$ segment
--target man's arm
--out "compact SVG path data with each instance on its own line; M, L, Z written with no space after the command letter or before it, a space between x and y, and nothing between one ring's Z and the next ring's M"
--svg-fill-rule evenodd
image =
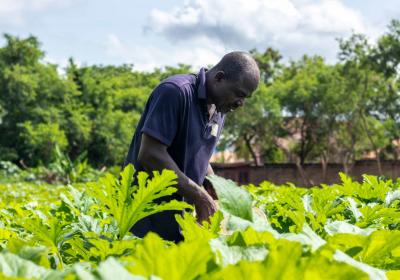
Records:
M206 220L217 210L216 205L211 196L202 188L184 174L179 168L167 152L167 146L150 136L142 132L141 145L139 150L138 159L139 164L148 172L155 170L160 171L164 169L169 169L175 171L178 177L178 183L177 185L178 193L182 196L190 203L194 204L196 210L198 221Z

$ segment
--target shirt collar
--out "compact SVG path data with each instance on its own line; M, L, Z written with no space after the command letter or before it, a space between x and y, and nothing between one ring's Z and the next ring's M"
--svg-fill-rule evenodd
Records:
M206 68L202 67L199 72L198 75L199 80L198 91L198 98L201 99L205 99L207 98L206 91L206 76L205 74L207 70Z

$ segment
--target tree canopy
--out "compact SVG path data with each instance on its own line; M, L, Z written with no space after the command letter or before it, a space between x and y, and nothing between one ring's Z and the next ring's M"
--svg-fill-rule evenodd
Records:
M241 109L227 116L224 132L218 150L229 149L235 151L238 155L259 165L268 162L296 162L300 167L306 162L341 162L348 170L354 161L371 152L375 155L378 165L381 159L400 160L400 96L399 92L400 46L400 22L394 19L388 26L387 31L373 43L362 33L338 40L339 51L337 63L328 63L320 56L306 56L285 63L279 50L268 47L264 51L250 50L261 70L261 82L257 90ZM180 64L175 67L168 66L148 72L135 71L134 65L77 65L71 57L65 71L60 71L57 65L44 62L45 56L38 39L34 37L20 38L5 33L5 44L0 49L0 160L7 160L32 166L51 163L58 149L74 159L85 153L90 164L99 167L105 165L121 165L148 96L159 82L170 75L198 71L187 64Z

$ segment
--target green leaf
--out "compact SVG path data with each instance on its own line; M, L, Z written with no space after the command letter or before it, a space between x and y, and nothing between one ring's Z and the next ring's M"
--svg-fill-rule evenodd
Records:
M224 233L231 233L237 231L242 231L251 228L261 232L263 231L267 231L271 233L275 236L279 236L279 233L273 229L264 215L262 216L259 215L259 211L253 208L252 210L253 216L253 221L252 222L230 214L223 210L222 211L224 214L224 219L221 224Z
M252 204L252 199L250 193L246 190L237 186L234 182L215 175L211 175L207 177L211 182L215 189L219 200L219 204L221 208L231 215L236 216L251 222L253 221Z
M17 255L22 258L33 262L36 264L46 268L52 268L48 257L50 252L48 248L44 246L32 246L29 244L33 242L26 242L22 240L18 239L13 239L8 242L7 247L8 251Z
M208 279L212 280L217 279L244 279L261 280L265 280L267 275L268 275L268 279L279 279L277 278L270 278L270 271L268 271L264 264L260 262L254 262L242 261L235 265L230 265L222 270L214 272L202 278L203 279ZM289 279L295 279L293 278L286 278Z
M307 245L311 247L311 249L313 252L317 250L327 242L319 236L306 224L305 225L304 223L302 232L296 234L294 233L289 233L281 234L280 237L288 240L295 241L302 243L303 245Z
M325 246L309 257L304 259L304 265L301 266L304 276L297 279L321 279L354 280L369 280L368 274L357 268L344 262L335 261L333 257L334 253L331 248Z
M355 260L346 254L340 251L341 250L336 250L335 254L333 256L334 259L339 262L343 262L352 266L353 266L369 275L370 279L379 280L385 280L387 279L384 271L373 267L368 265L364 263L359 262Z
M362 216L362 214L358 208L357 202L352 198L350 197L348 197L347 200L349 204L349 208L348 208L352 213L356 221L359 221Z
M275 242L270 244L269 249L269 253L267 259L264 261L266 269L267 274L270 279L302 279L303 269L301 269L299 261L302 255L302 247L300 243L288 241L289 240L280 239Z
M73 266L72 269L78 278L78 279L87 280L97 280L97 278L89 271L83 267L78 263Z
M277 238L270 232L266 231L262 232L257 231L253 228L251 227L243 231L237 231L227 238L227 243L230 245L249 246L258 245L262 245L266 246L272 243L276 242Z
M96 274L98 275L101 280L112 280L116 279L123 280L145 280L146 278L142 276L133 275L128 272L115 258L111 257L106 260L107 261L102 262L96 270Z
M330 223L327 223L324 227L325 231L330 235L334 235L340 233L346 233L359 235L368 236L374 231L377 229L371 228L367 228L363 229L356 226L348 223L344 221L334 221Z
M362 251L366 243L367 239L367 237L362 235L355 234L341 233L336 233L336 234L327 238L327 241L330 247L335 248L333 249L338 249L353 257L357 258L357 255ZM360 250L361 247L361 251Z
M398 200L400 199L400 190L393 190L395 191L391 191L387 192L385 199L385 204L388 208L390 206L393 201Z
M203 221L203 225L199 225L195 217L191 213L185 212L183 216L177 214L175 217L181 229L181 231L184 237L185 242L191 242L195 241L199 239L209 240L218 236L218 234L220 231L220 224L223 218L222 212L218 211L210 218L210 223Z
M143 244L139 245L138 246L133 256L125 258L133 264L126 267L132 273L136 275L142 275L148 277L154 275L164 279L185 280L190 279L194 279L206 273L208 262L212 260L213 256L212 252L208 244L208 240L199 239L195 242L182 242L177 245L173 244L168 247L162 239L153 233L149 233L143 240Z
M42 267L37 265L30 261L21 258L11 253L5 252L0 252L0 272L6 276L15 277L21 277L34 278L43 279L49 272L48 270Z
M89 183L90 190L89 191L92 196L98 200L102 207L102 210L110 214L117 222L119 229L119 237L121 240L134 225L138 221L150 215L167 210L181 210L193 207L185 202L181 202L174 200L159 204L153 201L162 197L171 195L178 190L173 187L176 183L177 176L173 171L167 170L163 170L161 174L155 171L151 180L146 172L140 172L137 176L138 186L132 186L134 171L133 165L128 164L121 173L121 180L119 181L113 176L109 174L101 179L98 183Z
M358 256L359 260L368 264L384 269L400 269L400 256L397 252L400 248L400 232L398 231L379 230L372 233L367 239L364 245L363 249Z
M400 279L400 270L394 270L392 271L388 271L387 270L386 275L388 279L389 280L395 280Z
M239 262L244 260L249 261L261 261L265 259L268 253L268 251L265 247L261 246L250 246L246 247L240 246L230 246L220 239L214 239L210 241L210 245L213 251L216 255L216 260L218 265L225 267L228 265L233 265Z
M50 214L45 215L40 211L25 211L26 215L29 216L22 219L17 222L31 235L30 238L36 245L43 245L47 247L49 251L54 257L56 262L55 265L59 268L63 268L63 262L60 253L59 249L61 245L65 240L65 235L67 232L65 225L65 221L60 220L56 217Z

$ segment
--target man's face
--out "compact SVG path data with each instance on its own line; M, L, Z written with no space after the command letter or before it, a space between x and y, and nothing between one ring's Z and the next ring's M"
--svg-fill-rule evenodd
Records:
M229 81L224 78L220 79L216 79L214 88L215 90L214 98L214 102L218 111L225 114L231 112L244 105L245 99L250 97L254 90L254 86L244 79L241 79L241 81Z

